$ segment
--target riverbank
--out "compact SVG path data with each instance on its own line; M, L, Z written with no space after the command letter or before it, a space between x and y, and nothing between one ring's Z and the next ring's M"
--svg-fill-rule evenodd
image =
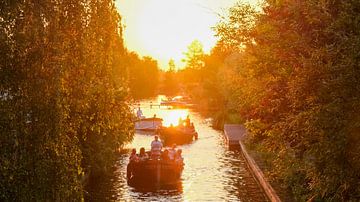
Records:
M291 195L291 191L286 188L283 184L273 178L269 178L272 170L271 162L271 158L270 154L266 155L257 148L259 145L252 143L247 139L248 135L246 128L241 124L224 124L224 133L227 145L230 150L239 149L241 150L241 153L244 158L249 169L259 184L266 194L269 200L274 202L287 201L294 201L294 197ZM246 143L247 146L245 146L245 141Z
M270 192L270 199L275 199L278 197L280 201L287 202L291 202L296 201L291 191L287 188L285 184L270 176L273 169L271 162L272 154L262 152L259 148L261 146L250 142L246 138L241 141L241 148L245 156L246 154L250 159L251 163L256 166L252 166L258 168L252 168L253 172L260 173L256 175L261 175L265 178L259 180L266 181L270 186L272 190L265 191L268 187L264 188L265 192ZM276 193L271 193L273 191ZM273 200L271 201L277 201Z

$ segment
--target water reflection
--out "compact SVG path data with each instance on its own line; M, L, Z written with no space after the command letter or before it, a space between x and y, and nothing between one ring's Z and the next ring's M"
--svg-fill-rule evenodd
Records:
M189 114L189 110L187 109L169 109L168 107L164 106L158 107L160 106L151 106L156 102L154 101L144 101L140 103L139 103L134 106L133 113L134 111L134 114L139 106L142 110L143 114L146 118L154 117L155 116L163 119L163 126L169 127L171 124L175 126L178 125L179 119L185 119ZM161 101L161 97L159 95L160 99Z
M164 123L169 124L177 124L179 117L184 119L189 114L199 134L199 139L190 144L179 146L183 151L185 165L181 180L176 187L159 187L156 189L151 189L133 188L127 185L126 178L126 166L128 162L129 153L121 154L110 177L104 177L91 184L87 189L88 193L86 200L95 201L266 201L264 194L250 173L240 152L228 150L221 132L212 129L207 121L197 113L184 109L171 110L155 107L150 108L150 101L141 102L141 107L145 116L152 116L155 114L164 119ZM144 147L149 150L153 136L137 133L132 143L126 147L130 149ZM152 103L157 102L154 99Z

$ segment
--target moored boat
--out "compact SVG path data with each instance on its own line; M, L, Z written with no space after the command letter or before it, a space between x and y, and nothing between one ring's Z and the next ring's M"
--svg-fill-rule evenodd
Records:
M143 118L135 120L134 124L135 128L135 130L146 131L154 131L161 127L162 125L162 120L161 118L153 117L151 118Z
M177 96L167 100L162 100L160 104L160 105L165 106L167 106L177 108L185 108L190 107L193 105L189 103L190 99L187 97L179 96Z

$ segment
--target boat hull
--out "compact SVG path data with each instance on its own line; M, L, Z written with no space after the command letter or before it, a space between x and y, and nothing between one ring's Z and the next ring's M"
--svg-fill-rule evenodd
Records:
M134 122L135 130L146 131L154 131L161 127L162 125L162 119L160 118L143 118L145 119L141 119L137 120Z
M162 141L164 142L164 144L168 146L174 144L179 144L177 145L186 144L192 142L192 141L197 139L198 135L194 128L189 128L183 127L185 128L173 127L174 128L168 127L162 127L158 132Z
M174 185L178 183L180 179L183 169L183 165L174 161L150 160L142 162L130 163L128 165L128 175L127 177L129 186L160 185Z

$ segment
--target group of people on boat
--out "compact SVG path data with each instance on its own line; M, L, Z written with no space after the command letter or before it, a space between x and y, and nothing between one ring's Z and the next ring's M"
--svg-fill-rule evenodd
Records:
M133 149L129 158L130 162L135 162L135 163L139 162L143 162L149 160L173 161L180 164L183 164L182 150L180 149L176 149L176 144L174 144L171 148L162 150L163 149L163 145L161 141L159 139L156 135L154 139L151 143L151 150L147 152L145 152L145 148L144 147L140 148L140 150L139 154L136 153L136 149L135 148Z
M146 152L144 147L140 148L140 150L139 154L137 154L136 149L132 149L129 159L129 163L127 167L127 176L128 180L133 174L135 166L136 167L142 169L142 165L146 165L147 162L151 163L158 162L162 163L163 162L169 163L174 166L177 167L183 167L184 163L183 164L182 150L180 149L176 149L176 145L174 144L171 148L163 150L163 146L161 142L158 137L159 136L155 136L154 140L151 143L151 150L147 152Z
M193 122L190 121L189 115L188 114L185 120L184 120L180 117L178 122L178 126L181 127L191 128L194 129L194 125Z

